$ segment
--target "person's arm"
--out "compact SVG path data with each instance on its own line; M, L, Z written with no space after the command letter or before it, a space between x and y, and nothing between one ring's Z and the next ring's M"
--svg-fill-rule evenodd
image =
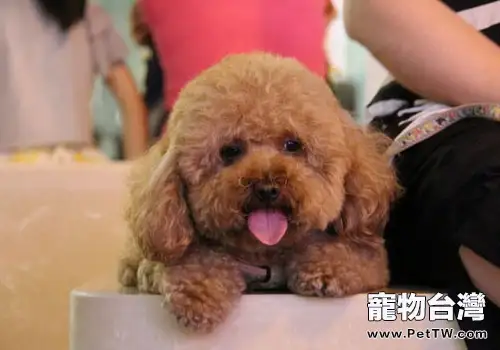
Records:
M345 0L344 17L347 32L350 37L364 46L382 63L395 79L410 89L428 99L438 102L455 105L479 102L500 102L500 49L438 0Z
M141 96L137 88L134 80L126 65L122 63L117 63L110 68L106 77L107 86L114 95L120 107L122 113L124 142L124 151L126 160L136 158L144 153L148 146L147 112Z
M464 246L461 246L459 252L461 259L473 284L481 291L494 303L500 308L500 267L494 265L475 253L470 249Z
M100 6L93 4L88 6L86 18L90 41L96 73L103 77L109 90L113 93L120 108L122 117L124 150L126 160L136 158L145 152L148 146L147 111L136 84L125 62L128 54L127 46L114 26L110 17Z

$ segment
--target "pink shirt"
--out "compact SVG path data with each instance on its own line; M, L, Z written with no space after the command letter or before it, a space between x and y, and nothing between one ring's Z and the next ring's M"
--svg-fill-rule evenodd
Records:
M323 48L323 41L325 29L325 20L323 16L324 0L149 0L141 0L142 11L151 29L165 74L166 86L166 105L169 109L174 103L181 88L203 70L216 63L228 54L257 51L266 51L297 58L315 72L325 76L325 56Z

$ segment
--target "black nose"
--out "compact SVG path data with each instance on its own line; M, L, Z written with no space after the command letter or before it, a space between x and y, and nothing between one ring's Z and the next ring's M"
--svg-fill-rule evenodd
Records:
M254 188L254 190L256 197L260 200L264 202L268 202L269 203L274 201L278 198L280 194L280 190L278 186L270 184L256 184Z

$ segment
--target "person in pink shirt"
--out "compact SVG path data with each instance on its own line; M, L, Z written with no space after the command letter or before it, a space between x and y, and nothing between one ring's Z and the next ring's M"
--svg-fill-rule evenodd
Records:
M166 109L170 110L183 86L203 70L216 63L229 54L246 52L265 51L296 58L320 76L326 76L324 45L323 47L325 29L324 0L282 0L278 1L260 0L184 0L180 1L170 0L138 0L141 12L150 29L157 48L163 70L168 77L164 91Z

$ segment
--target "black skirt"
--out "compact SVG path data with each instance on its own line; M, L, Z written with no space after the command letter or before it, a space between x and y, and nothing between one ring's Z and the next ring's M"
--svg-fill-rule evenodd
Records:
M394 159L401 183L405 189L405 193L393 208L385 234L393 285L407 285L441 289L449 293L456 300L457 293L478 292L469 279L458 255L459 246L464 245L494 264L500 267L500 123L480 118L471 118L460 121L427 140L405 151ZM463 330L488 330L489 340L472 340L467 343L469 349L500 349L500 309L487 300L484 321L465 320L459 323Z

